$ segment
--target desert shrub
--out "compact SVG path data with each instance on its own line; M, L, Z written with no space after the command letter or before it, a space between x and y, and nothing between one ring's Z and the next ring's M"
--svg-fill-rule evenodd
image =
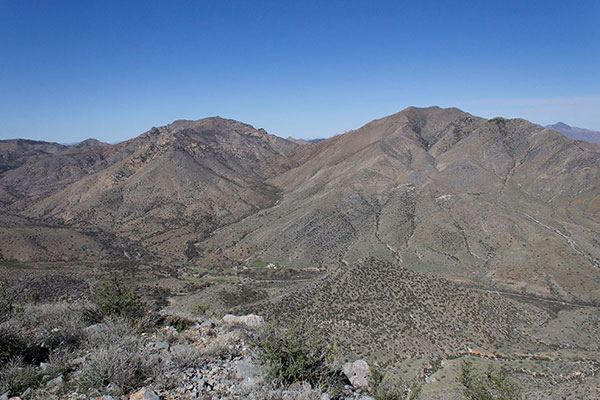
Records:
M27 347L27 342L12 329L7 326L0 326L0 366L7 362L11 359L21 355L26 351Z
M384 375L379 369L371 367L370 372L370 395L376 400L415 400L420 396L421 386L417 383L408 384L398 378L394 379Z
M112 383L117 386L116 393L124 393L135 389L141 386L147 378L156 376L159 372L160 362L145 346L133 327L124 320L107 319L105 328L90 333L86 346L88 350L87 358L77 377L77 381L81 389L85 390L103 388Z
M7 321L11 317L13 309L13 302L11 297L8 293L6 283L0 280L0 323Z
M192 309L192 313L199 315L205 315L208 310L209 310L210 306L209 304L205 303L199 303Z
M0 366L0 393L8 392L15 395L22 392L28 388L32 388L38 385L40 379L34 368L24 362L21 358L17 357L10 360Z
M204 362L205 358L203 353L195 347L190 345L176 345L171 348L171 359L176 367L179 369L183 369L200 366Z
M509 378L504 370L497 372L490 369L483 375L476 374L470 361L466 360L462 362L459 380L463 387L463 393L468 400L521 400L521 393L519 387L513 382Z
M50 349L61 348L77 348L85 336L85 328L88 322L86 316L87 311L89 307L82 303L76 303L72 304L64 302L59 303L39 304L29 304L22 307L19 312L14 314L10 322L12 327L26 337L31 344Z
M267 324L257 332L250 335L249 340L258 360L262 365L267 380L275 386L289 385L299 381L310 383L314 387L318 387L325 391L337 391L342 383L339 374L332 366L336 353L334 345L322 336L313 328L306 325L295 324L288 328L283 328L275 324Z
M173 316L168 316L165 321L165 325L167 326L171 326L177 330L179 332L180 332L186 329L194 323L190 320L179 316L171 315Z
M96 304L99 310L106 316L115 316L133 319L138 319L142 317L148 309L147 303L142 299L141 295L134 290L127 288L118 274L114 274L97 290L96 297Z

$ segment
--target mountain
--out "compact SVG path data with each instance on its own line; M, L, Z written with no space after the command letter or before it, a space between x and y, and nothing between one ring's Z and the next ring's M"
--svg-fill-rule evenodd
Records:
M211 315L254 312L284 325L308 320L342 347L343 357L364 358L373 366L393 368L403 380L416 377L425 383L423 398L440 399L461 392L455 385L462 359L474 360L481 368L504 367L526 390L527 398L565 398L581 388L584 399L598 387L600 280L600 147L520 119L483 119L454 108L411 108L371 122L360 128L312 144L283 139L243 123L216 117L193 121L176 121L115 145L86 141L82 146L22 140L0 141L0 272L25 288L33 276L41 287L52 286L53 297L59 298L62 290L75 297L116 270L124 273L127 280L174 311L210 310Z
M165 127L154 128L134 139L114 145L67 146L33 143L22 144L19 161L14 161L15 155L10 155L3 166L4 172L0 177L0 185L3 203L8 212L33 220L84 230L94 228L135 241L155 253L182 258L189 240L198 240L217 227L234 222L262 208L272 205L278 198L279 190L264 181L280 171L279 164L270 163L271 158L285 156L298 145L241 123L216 117L197 121L177 121ZM0 142L0 148L15 148L13 143Z
M560 134L520 119L508 120L500 118L485 120L454 109L410 108L391 116L374 121L354 131L334 137L314 145L298 147L289 159L297 166L267 180L284 193L276 205L216 231L208 238L197 243L200 262L232 264L252 261L253 257L299 268L342 266L351 264L367 255L376 256L418 272L430 273L463 284L570 301L600 303L597 271L600 265L600 163L600 149L592 144L571 141Z
M250 264L258 258L293 268L328 270L353 264L366 256L374 256L420 273L429 273L460 284L565 301L599 304L600 296L596 270L600 267L600 177L600 149L592 144L573 141L556 132L520 119L483 119L454 108L411 108L367 124L361 128L309 145L299 145L243 123L217 117L194 121L179 121L147 132L131 140L113 145L67 146L51 143L13 140L0 142L0 200L5 214L35 224L67 228L85 234L92 231L128 241L157 256L227 267ZM15 254L5 242L2 254Z
M78 143L73 144L72 146L79 148L85 147L100 146L106 146L110 144L103 142L93 138L89 138L85 140Z
M576 127L572 127L562 122L557 123L552 125L547 125L546 128L554 130L559 132L571 139L576 140L585 141L593 143L600 145L600 132L590 130Z

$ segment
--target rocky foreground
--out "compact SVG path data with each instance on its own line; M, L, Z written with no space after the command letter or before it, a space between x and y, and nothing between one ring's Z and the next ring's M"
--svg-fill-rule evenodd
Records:
M150 400L217 399L308 399L328 400L331 396L305 382L298 382L287 387L276 388L266 383L261 369L247 341L248 333L258 328L263 322L262 317L251 315L239 317L228 315L221 319L197 319L188 327L183 326L182 318L170 316L176 326L165 326L154 332L140 335L140 342L143 346L143 356L161 373L146 379L141 386L123 395L123 388L113 381L104 385L83 390L73 382L80 382L93 363L98 360L91 353L70 359L62 374L53 377L51 364L43 361L38 368L49 372L42 379L43 383L36 389L28 388L17 396L11 397L6 393L0 396L0 400L41 399ZM343 375L346 384L339 398L369 400L369 366L364 360L343 365ZM115 327L103 322L86 326L85 331L89 337L101 335L113 335ZM110 355L104 360L111 363Z

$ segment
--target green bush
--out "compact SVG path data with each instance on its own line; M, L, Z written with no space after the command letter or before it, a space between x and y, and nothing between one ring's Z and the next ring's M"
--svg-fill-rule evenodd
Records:
M461 373L459 379L464 389L463 390L465 397L469 400L518 400L522 399L519 387L513 382L509 378L504 370L497 372L490 370L484 375L477 375L473 369L472 363L466 359L461 366Z
M295 324L288 328L282 328L275 324L268 324L250 336L250 344L263 368L267 381L276 386L288 385L301 381L310 383L314 387L318 387L324 391L337 392L343 385L339 374L332 366L336 353L334 345L329 341L319 335L315 329L305 325Z
M12 300L7 291L6 283L0 280L0 323L7 321L11 317L13 309L13 305Z
M168 316L165 321L165 325L167 326L171 326L177 330L179 332L183 331L193 324L194 323L190 320L179 316L171 315L173 316Z
M199 315L205 315L208 310L209 310L210 306L210 305L205 303L201 303L197 305L192 309L192 313Z
M417 383L408 384L399 379L393 380L391 377L385 376L378 368L370 367L370 395L376 400L415 400L419 398L421 390L421 386Z
M127 288L118 274L113 274L98 290L96 294L96 304L99 310L106 316L115 316L133 319L138 319L142 317L148 309L148 305L136 291Z
M27 343L23 338L16 334L9 328L0 326L0 365L1 365L7 362L11 359L23 354L27 348Z

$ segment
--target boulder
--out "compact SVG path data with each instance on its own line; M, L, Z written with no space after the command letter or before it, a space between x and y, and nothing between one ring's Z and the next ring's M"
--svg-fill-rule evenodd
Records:
M370 370L369 366L367 362L363 360L356 360L355 362L349 363L344 364L342 369L344 373L354 387L358 389L367 390L369 389Z
M242 316L237 316L228 314L223 317L223 321L227 323L232 323L244 325L251 328L255 328L261 326L264 322L264 317L253 314Z
M158 342L154 343L154 348L159 351L166 350L164 351L169 350L170 346L168 342L164 341L156 341Z
M85 330L88 334L92 334L101 332L107 329L108 328L107 324L103 323L97 323L95 324L94 324L85 328Z
M250 359L246 358L234 362L233 365L235 372L235 378L241 381L243 385L247 387L251 387L257 385L260 381L260 369L252 363Z
M143 388L129 397L130 400L160 400L157 394L152 390L148 388Z

